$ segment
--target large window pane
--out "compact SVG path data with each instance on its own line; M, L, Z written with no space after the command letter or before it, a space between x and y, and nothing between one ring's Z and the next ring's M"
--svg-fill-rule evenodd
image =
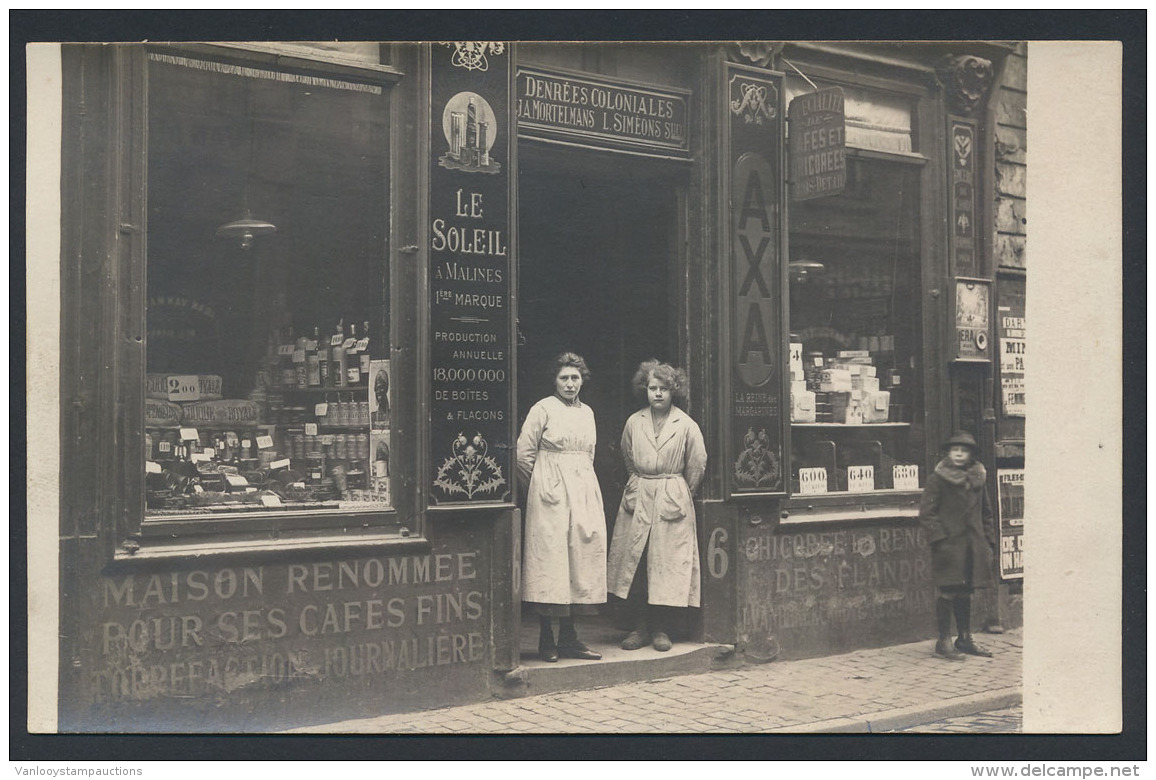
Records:
M841 195L790 204L790 299L792 394L792 489L794 493L863 492L918 486L923 475L901 467L915 466L922 473L922 404L919 215L919 168L908 164L849 157L846 189Z
M380 87L154 54L148 72L148 314L146 431L147 517L216 515L256 511L377 509L390 504L388 384L389 333L387 256L388 128L386 100Z

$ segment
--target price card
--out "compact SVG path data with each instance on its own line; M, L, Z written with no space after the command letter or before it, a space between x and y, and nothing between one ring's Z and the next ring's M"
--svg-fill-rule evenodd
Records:
M279 496L272 493L268 493L260 496L261 503L266 507L281 507L282 503Z
M863 466L848 466L848 492L869 492L874 490L874 469L872 465L867 465Z
M327 416L327 412L328 406L327 402L323 402L315 404L315 413L314 413L316 417L323 417Z
M304 348L299 349L295 349L292 354L292 363L302 363L306 362L306 352Z
M347 351L351 350L357 342L357 340L353 338L347 338L342 344L342 348Z
M318 433L318 427L317 423L305 423L305 435L310 436L316 436Z
M252 441L247 438L240 441L240 447L247 449L252 446Z
M329 342L331 346L341 346L344 342L344 336L341 334L333 334L330 338L330 342Z
M249 485L248 481L244 476L232 474L226 474L225 477L230 487L244 487Z
M368 346L369 342L369 338L365 337L358 340L356 344L356 348L360 351L364 351Z
M159 441L158 444L158 451L161 453L170 453L172 450L172 446L171 442L167 441Z
M193 492L199 494L204 493L204 488L199 484L195 484L193 487Z
M152 461L146 461L145 465L145 469L146 473L162 473L162 469L159 463Z
M898 464L893 466L893 483L895 489L904 490L919 490L919 467L916 465Z
M804 495L810 495L823 494L827 493L827 486L828 480L826 468L819 467L815 468L799 468L800 493Z
M166 388L169 401L175 402L200 400L200 384L199 377L195 375L171 375L166 378Z
M196 428L188 428L182 427L180 430L180 436L182 441L192 441L199 440L199 434Z
M271 462L269 468L272 470L283 468L289 468L291 464L291 460L287 458Z
M209 447L202 450L202 455L209 459L213 458L215 456L216 452L214 448Z
M295 344L283 344L278 346L277 354L280 356L292 356L295 351Z
M260 435L256 438L258 449L268 449L273 447L273 440L271 435Z
M333 445L334 441L334 434L325 434L320 437L322 446L329 446Z

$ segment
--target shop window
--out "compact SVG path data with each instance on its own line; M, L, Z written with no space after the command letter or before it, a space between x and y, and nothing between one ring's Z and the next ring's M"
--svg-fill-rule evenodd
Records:
M143 535L152 527L194 529L220 526L212 521L281 518L273 527L349 524L369 525L393 506L390 409L397 382L390 374L390 288L387 250L389 173L387 89L380 85L179 56L166 52L147 56L147 327L144 453L145 485Z
M846 189L839 195L790 204L790 258L791 488L792 494L859 493L919 489L924 476L923 413L919 215L919 165L848 155Z

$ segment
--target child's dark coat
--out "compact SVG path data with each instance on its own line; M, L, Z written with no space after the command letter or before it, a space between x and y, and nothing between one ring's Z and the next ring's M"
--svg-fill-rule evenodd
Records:
M927 480L921 503L919 522L925 530L932 548L932 574L936 586L991 587L994 583L991 557L998 538L986 487L986 469L976 461L965 469L954 467L945 459L939 463Z

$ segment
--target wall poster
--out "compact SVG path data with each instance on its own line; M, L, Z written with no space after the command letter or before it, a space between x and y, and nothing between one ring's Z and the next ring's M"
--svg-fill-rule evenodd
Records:
M784 420L781 407L786 366L783 295L782 208L785 185L783 151L783 93L781 76L761 69L728 63L724 69L724 146L730 183L722 223L729 226L725 238L729 260L726 300L726 370L729 381L727 439L727 479L730 494L780 494L784 492Z
M1000 469L998 473L998 491L1000 527L1000 570L1002 579L1023 579L1023 549L1024 495L1025 473L1024 469Z
M1001 395L1001 407L1004 417L1024 417L1026 413L1025 381L1026 365L1026 323L1022 282L1001 281L1001 291L997 315L999 342Z
M510 500L513 448L511 315L510 186L512 136L509 121L510 45L499 42L431 43L429 199L429 292L430 470L426 484L432 504L491 504Z

